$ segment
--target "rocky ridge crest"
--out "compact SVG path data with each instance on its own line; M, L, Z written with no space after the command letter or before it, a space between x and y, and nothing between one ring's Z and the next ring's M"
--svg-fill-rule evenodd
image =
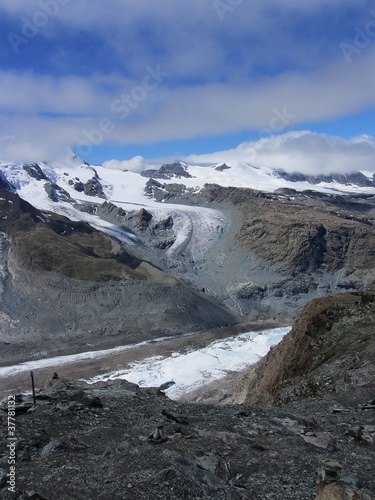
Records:
M310 398L327 396L338 399L343 403L373 398L375 389L375 290L359 293L346 293L329 296L313 300L305 306L289 334L246 374L237 387L232 401L265 406L278 405Z

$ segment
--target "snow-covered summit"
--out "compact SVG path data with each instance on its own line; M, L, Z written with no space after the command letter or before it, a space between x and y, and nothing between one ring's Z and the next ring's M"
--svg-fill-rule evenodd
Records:
M23 198L39 209L54 211L75 220L84 220L102 227L104 222L80 209L83 205L93 203L101 204L105 201L111 202L127 210L138 210L142 207L159 212L177 208L176 205L159 204L147 188L151 181L159 184L162 188L168 184L179 185L181 191L197 192L207 184L216 184L227 187L249 188L269 192L282 188L292 188L298 191L313 190L329 193L375 193L374 172L358 172L348 175L309 176L299 173L290 173L268 167L261 167L233 159L233 164L227 160L208 166L175 161L139 172L117 170L98 165L89 165L73 154L68 161L45 163L41 162L29 164L11 163L0 162L0 177L5 185L9 186Z

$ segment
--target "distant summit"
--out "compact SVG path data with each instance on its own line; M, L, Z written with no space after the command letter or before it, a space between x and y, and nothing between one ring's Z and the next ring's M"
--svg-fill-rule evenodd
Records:
M368 187L375 187L375 174L369 177L360 172L355 172L348 174L335 174L312 176L296 172L290 173L280 169L274 171L275 176L290 182L307 182L310 184L315 185L323 183L336 183L347 186Z
M215 167L215 170L220 172L224 172L222 171L227 170L231 168L231 167L226 164L227 163L222 163L224 164Z
M173 178L192 178L192 175L189 174L187 170L187 165L180 161L176 161L169 164L165 164L161 166L158 170L151 169L141 172L141 176L145 177L157 179L163 179L167 180Z

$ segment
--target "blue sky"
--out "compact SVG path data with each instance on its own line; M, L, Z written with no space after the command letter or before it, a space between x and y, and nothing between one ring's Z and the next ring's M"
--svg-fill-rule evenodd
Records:
M240 143L303 130L349 139L364 134L375 137L375 3L365 0L284 0L157 0L0 0L0 155L4 160L26 161L49 160L63 154L67 146L73 147L83 158L94 163L112 159L126 160L138 155L148 158L185 156L234 148Z

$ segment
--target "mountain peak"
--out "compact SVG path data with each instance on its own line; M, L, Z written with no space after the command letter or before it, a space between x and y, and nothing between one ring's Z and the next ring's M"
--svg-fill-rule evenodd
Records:
M145 177L157 179L185 178L193 178L188 172L188 165L185 163L180 161L176 161L172 163L164 164L157 170L152 169L141 172L141 176Z

